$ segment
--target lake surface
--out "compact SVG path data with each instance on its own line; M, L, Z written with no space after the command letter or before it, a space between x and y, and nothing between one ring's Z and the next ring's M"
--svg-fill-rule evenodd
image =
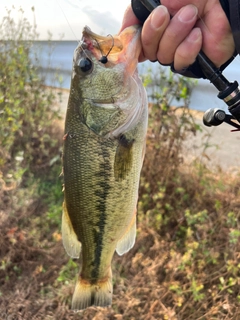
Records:
M41 67L40 71L44 76L46 85L70 89L70 85L73 54L73 53L78 44L76 41L35 41L33 48L33 56L35 51L39 59L38 63ZM190 101L190 108L196 110L205 111L210 108L220 108L228 111L225 103L217 98L218 90L207 80L199 79L197 85L193 90ZM236 58L223 72L224 76L230 81L237 80L240 84L240 58ZM150 61L139 64L139 73L144 74L149 67L153 68L157 68L157 63L150 63ZM179 105L176 101L174 104Z

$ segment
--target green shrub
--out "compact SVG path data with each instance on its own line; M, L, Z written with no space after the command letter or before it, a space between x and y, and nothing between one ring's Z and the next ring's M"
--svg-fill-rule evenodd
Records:
M192 115L188 107L191 89L193 88L194 82L186 79L175 74L168 74L159 66L154 73L150 69L143 79L144 83L151 87L149 99L151 101L149 105L149 126L147 140L147 151L145 157L141 180L140 191L142 198L141 204L144 211L152 215L157 211L158 213L158 219L165 212L167 213L172 210L176 203L180 202L188 201L189 195L182 185L178 185L177 181L179 178L179 168L183 160L183 142L188 138L195 134L199 128L196 124ZM174 96L180 105L180 107L175 107L172 105Z
M0 139L1 143L0 152L0 170L14 170L18 172L20 167L23 172L32 172L42 174L45 169L49 168L51 159L59 155L59 146L57 134L58 129L54 128L54 123L59 117L59 111L53 108L56 98L52 91L44 87L43 78L38 74L37 57L32 49L33 43L37 38L36 25L32 26L24 16L23 11L19 9L21 17L18 22L11 17L12 13L10 9L0 24L0 113Z

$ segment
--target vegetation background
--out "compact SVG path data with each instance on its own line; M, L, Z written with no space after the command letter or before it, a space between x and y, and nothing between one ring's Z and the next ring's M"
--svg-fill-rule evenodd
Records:
M0 215L0 319L45 319L95 319L134 319L141 320L168 319L175 320L240 319L240 265L239 190L240 182L239 171L232 175L219 171L215 172L198 159L186 164L184 154L184 143L187 137L197 135L200 129L188 108L190 90L193 83L176 75L167 75L160 70L157 77L150 71L143 77L143 82L156 88L151 97L146 156L142 173L139 193L137 241L133 249L122 257L115 256L113 263L114 292L112 308L90 308L78 314L73 313L70 309L71 300L79 267L78 262L68 258L63 249L60 230L62 197L60 172L63 129L63 120L58 109L61 94L43 86L44 80L31 64L30 50L33 41L37 39L37 30L23 17L20 22L13 21L9 10L0 25ZM182 108L175 109L171 105L172 97L182 101Z

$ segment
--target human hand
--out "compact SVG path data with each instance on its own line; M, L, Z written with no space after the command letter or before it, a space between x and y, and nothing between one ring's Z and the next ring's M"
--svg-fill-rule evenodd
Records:
M139 59L141 61L148 59L152 61L158 60L162 64L168 65L174 62L174 69L179 71L191 65L195 60L197 55L201 49L215 65L219 67L224 63L232 56L235 47L231 30L228 20L221 6L219 0L161 0L162 5L156 8L147 19L144 24L142 32L142 53ZM126 10L123 22L122 29L128 26L139 23L130 7ZM170 21L170 14L172 18Z

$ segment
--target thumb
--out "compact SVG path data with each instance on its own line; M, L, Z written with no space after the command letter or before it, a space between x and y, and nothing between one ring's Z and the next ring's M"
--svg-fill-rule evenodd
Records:
M136 17L132 10L131 6L129 5L126 10L124 14L124 15L121 28L120 29L119 33L126 28L130 26L135 25L141 24L141 23Z

